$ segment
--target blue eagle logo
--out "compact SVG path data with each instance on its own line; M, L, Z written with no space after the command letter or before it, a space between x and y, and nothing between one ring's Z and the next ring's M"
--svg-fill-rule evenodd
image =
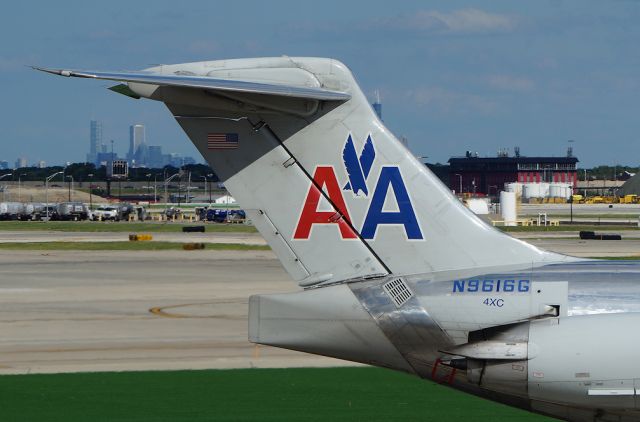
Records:
M351 190L357 197L362 193L366 198L368 195L368 190L366 182L374 162L375 158L375 151L370 134L367 138L359 156L358 155L351 135L349 135L344 146L342 154L345 167L349 180L343 189L346 191Z

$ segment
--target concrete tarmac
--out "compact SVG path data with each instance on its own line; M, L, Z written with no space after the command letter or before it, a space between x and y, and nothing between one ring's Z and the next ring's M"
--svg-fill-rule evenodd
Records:
M249 295L299 290L298 286L289 278L271 251L203 251L3 251L0 255L0 374L97 371L147 370L354 365L348 362L252 344L247 341L247 304ZM640 256L640 239L635 234L630 240L614 241L578 240L576 234L546 233L514 233L534 244L557 252L581 256ZM211 233L211 240L224 239L223 243L230 243L230 239L252 243L264 242L258 234ZM124 237L122 233L90 233L93 238ZM167 233L167 237L182 241L184 233ZM5 242L16 234L4 232L0 236ZM67 240L78 233L56 234ZM32 241L43 235L30 233Z
M270 347L253 345L247 341L247 301L251 294L296 291L298 287L288 276L270 251L204 251L74 252L3 251L0 255L0 374L140 370L313 366L338 366L352 363Z

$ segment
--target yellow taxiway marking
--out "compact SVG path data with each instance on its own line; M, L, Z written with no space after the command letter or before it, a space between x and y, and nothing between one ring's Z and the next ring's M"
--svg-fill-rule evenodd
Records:
M223 314L219 315L199 315L171 312L166 311L169 309L181 308L193 306L212 305L234 304L238 304L241 302L233 301L226 302L219 302L197 303L192 303L172 305L160 307L153 307L149 309L149 312L155 315L168 318L217 318L232 319L239 318L239 316Z

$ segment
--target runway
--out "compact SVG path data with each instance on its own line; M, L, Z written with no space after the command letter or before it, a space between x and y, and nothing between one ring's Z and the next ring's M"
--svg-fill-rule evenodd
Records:
M271 251L204 251L4 251L0 256L0 374L142 370L268 367L325 366L353 365L352 363L264 346L257 347L247 341L247 304L249 295L293 291L300 288L289 278ZM531 243L558 252L580 256L640 256L640 239L635 232L623 241L585 241L577 239L576 234L548 233L516 233ZM206 235L210 241L264 243L259 234L212 233ZM121 233L91 233L91 237L105 240L126 235ZM187 234L166 232L167 237L181 242ZM1 233L0 239L6 241L15 233ZM62 233L61 238L76 237L78 233ZM42 235L31 232L31 242Z

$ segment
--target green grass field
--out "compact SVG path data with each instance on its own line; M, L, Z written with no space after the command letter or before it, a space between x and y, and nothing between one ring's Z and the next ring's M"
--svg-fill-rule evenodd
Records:
M56 221L44 222L38 221L34 222L26 221L0 221L0 231L54 231L77 232L149 232L153 233L162 232L181 232L183 227L203 224L182 223L170 222L165 223L151 222L76 222ZM243 224L209 224L204 224L207 232L228 232L251 233L257 232L255 227Z
M0 422L27 421L125 421L129 422L270 421L412 421L457 422L488 421L495 422L546 421L550 419L467 395L416 377L377 368L346 368L306 369L264 369L99 373L0 376Z
M126 241L104 242L75 242L55 241L53 242L12 242L0 243L0 250L31 250L54 251L68 250L89 251L117 251L121 250L134 251L175 250L183 250L183 243L173 242L145 241ZM230 243L208 243L204 246L206 250L232 250L236 251L249 250L270 250L269 246L263 245L231 244Z

